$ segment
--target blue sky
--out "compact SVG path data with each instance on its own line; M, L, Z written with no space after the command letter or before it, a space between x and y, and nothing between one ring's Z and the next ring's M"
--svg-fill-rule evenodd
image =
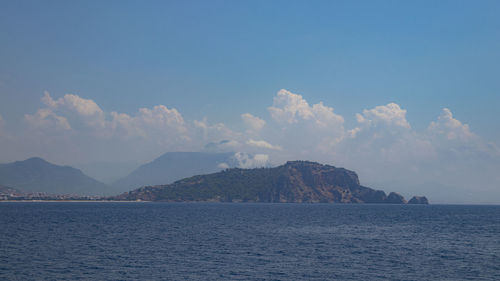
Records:
M0 72L2 84L1 111L4 117L25 114L19 108L35 109L44 90L59 96L71 92L93 99L106 109L132 113L137 107L161 104L181 109L185 115L197 118L205 116L218 121L225 121L245 110L263 114L275 92L282 88L303 94L314 102L324 101L346 116L352 116L361 109L394 101L408 109L408 116L413 126L424 127L444 105L490 139L500 140L500 127L495 110L500 104L498 75L500 71L500 36L499 3L495 1L315 1L198 1L153 2L95 1L68 2L64 1L3 1L0 17L2 47Z
M378 113L389 110L396 115L402 112L412 131L427 141L431 122L436 122L440 116L468 132L481 140L483 154L486 144L500 145L500 124L497 110L500 105L500 2L495 1L27 1L3 1L0 5L0 144L5 152L0 157L0 162L10 161L36 154L60 163L103 161L90 152L98 150L98 156L112 158L141 144L145 147L124 161L145 161L168 150L202 150L204 143L230 139L244 143L263 140L281 149L276 161L315 153L294 154L290 152L298 146L282 138L298 137L311 132L305 123L299 127L277 126L279 120L270 114L269 107L279 107L293 100L304 100L311 106L322 103L344 120L336 128L346 135L349 131L368 126L355 116L367 110L366 118L379 118ZM232 133L205 133L199 142L181 146L186 140L171 141L172 135L159 133L163 127L138 132L138 124L146 120L143 114L133 125L120 123L127 136L105 135L104 131L117 130L119 121L90 132L90 126L114 120L111 112L123 113L124 118L137 116L140 107L175 118L178 112L189 128L197 120L214 130L216 124L222 124ZM243 128L248 120L240 116L245 113L259 118L275 131L288 131L279 137L270 130L259 134ZM92 101L98 109L90 122L89 112L78 111L79 117L74 115L75 102L90 105L85 101ZM149 143L134 139L133 145L122 140L133 135L155 139ZM290 100L275 104L280 89L287 89ZM176 132L192 140L201 138L188 128ZM463 150L464 144L440 144L442 148ZM499 162L497 158L486 160L478 156L479 166ZM60 131L49 131L49 118ZM359 149L367 145L350 144L349 149ZM38 139L40 143L35 144L19 139ZM156 105L164 105L167 110L152 110ZM32 130L34 122L45 132ZM445 163L449 154L439 159L436 163ZM391 103L399 105L371 111ZM349 162L356 168L365 169L356 162ZM394 136L402 133L385 128ZM448 108L453 115L448 116L442 108ZM389 151L373 146L372 151ZM85 140L85 144L77 144L76 138ZM271 153L247 149L250 153ZM42 101L46 90L50 98ZM330 139L339 136L332 132Z

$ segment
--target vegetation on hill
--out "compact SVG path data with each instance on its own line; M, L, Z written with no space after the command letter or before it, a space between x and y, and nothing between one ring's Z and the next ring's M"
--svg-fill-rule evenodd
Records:
M198 152L168 152L150 162L140 166L125 177L116 181L112 185L117 192L123 192L139 186L151 185L168 184L181 179L195 175L211 173L221 171L225 167L234 167L238 165L233 157L234 153L220 153Z
M395 193L391 193L389 197L383 191L361 186L355 172L349 170L307 161L291 161L284 165L273 168L242 169L238 168L228 169L221 172L205 175L199 175L183 179L167 185L147 186L113 197L117 200L177 201L212 201L235 202L302 202L377 203L406 203L403 197Z

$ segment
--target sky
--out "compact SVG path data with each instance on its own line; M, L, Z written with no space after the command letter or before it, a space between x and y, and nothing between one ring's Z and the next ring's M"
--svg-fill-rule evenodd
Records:
M231 151L246 156L241 166L250 167L299 159L318 161L355 170L364 184L409 194L425 194L445 202L500 203L500 124L498 114L500 93L500 1L491 1L1 1L0 11L0 163L40 156L54 163L77 166L98 163L145 163L168 151Z

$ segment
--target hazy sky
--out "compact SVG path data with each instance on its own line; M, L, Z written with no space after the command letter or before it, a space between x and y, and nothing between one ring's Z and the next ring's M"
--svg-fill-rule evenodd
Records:
M413 193L430 189L455 190L464 197L476 195L475 202L500 202L500 124L498 112L500 103L500 1L150 1L1 1L0 13L0 163L40 156L56 163L72 165L102 161L121 162L145 162L169 151L230 151L257 154L258 158L248 159L247 164L268 162L276 164L295 159L308 159L355 169L364 183L381 184Z

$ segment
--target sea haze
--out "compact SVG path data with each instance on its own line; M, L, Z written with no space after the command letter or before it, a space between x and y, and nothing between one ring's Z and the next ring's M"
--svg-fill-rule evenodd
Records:
M500 206L428 205L316 204L156 203L0 203L0 280L160 280L324 280L328 279L347 280L500 280Z

